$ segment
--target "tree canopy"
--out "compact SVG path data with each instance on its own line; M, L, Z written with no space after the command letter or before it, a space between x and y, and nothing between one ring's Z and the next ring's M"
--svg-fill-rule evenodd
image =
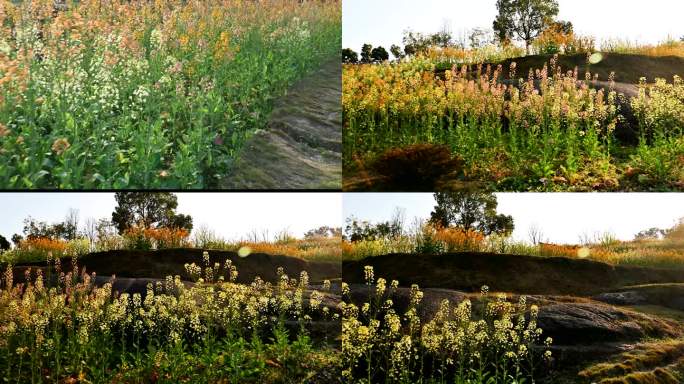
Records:
M342 62L345 63L350 64L354 64L358 63L359 58L358 57L358 53L349 48L346 48L342 50Z
M376 63L383 62L389 60L389 54L385 48L381 46L372 49L371 54L371 58L373 62L378 62Z
M78 211L74 209L70 209L64 220L65 221L50 224L44 221L38 221L30 216L23 220L23 233L26 239L47 238L54 239L73 240L79 237L78 228L78 221L79 223ZM16 235L18 239L23 239L23 236Z
M519 39L525 42L527 54L529 54L532 41L553 22L553 19L559 14L559 6L557 0L497 0L496 6L499 13L493 23L493 28L500 42L504 44L515 38Z
M9 249L11 244L10 243L3 235L0 235L0 251L8 250Z
M370 44L365 44L362 46L361 53L361 63L371 63L372 61L371 55L373 48L374 47Z
M168 192L156 192L152 193L136 192L117 192L115 195L117 206L112 214L112 221L121 235L129 228L135 225L139 225L148 228L157 228L162 227L184 229L190 231L193 227L191 215L178 214L175 212L178 204L176 195Z
M394 44L390 46L390 51L395 58L399 60L403 58L404 58L404 53L401 48L398 45Z
M443 227L459 227L465 230L475 230L486 235L495 234L510 235L514 228L514 222L512 216L500 214L496 211L498 204L496 196L492 193L476 192L440 192L434 194L435 199L437 204L431 214L430 221Z

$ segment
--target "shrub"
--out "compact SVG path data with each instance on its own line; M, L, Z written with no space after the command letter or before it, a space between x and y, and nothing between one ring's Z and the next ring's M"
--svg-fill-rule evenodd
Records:
M188 239L189 234L188 230L183 229L171 228L143 228L136 226L126 229L123 236L126 248L140 250L160 249L177 248L189 245Z

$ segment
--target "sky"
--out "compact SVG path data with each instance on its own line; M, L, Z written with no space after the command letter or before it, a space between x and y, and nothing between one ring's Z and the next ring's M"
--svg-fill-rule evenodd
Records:
M300 238L307 231L324 225L333 226L340 226L342 221L342 200L341 193L178 193L178 213L191 214L195 228L204 224L226 239L237 239L245 237L253 230L261 231L266 229L271 236L285 229ZM22 232L22 221L29 215L37 219L51 223L62 221L70 208L78 209L81 227L87 218L110 218L116 204L113 193L0 193L0 206L2 210L0 221L0 233L9 240L12 234Z
M401 45L404 30L410 29L416 32L431 33L439 31L446 23L457 37L462 31L477 28L490 28L497 12L494 0L343 0L343 47L353 49L358 52L363 44L368 42L375 46L381 45L388 49L393 44ZM559 0L560 12L557 19L573 22L577 34L595 36L599 42L604 39L619 38L642 43L656 43L665 39L670 35L674 37L684 36L684 24L681 20L684 9L684 0Z
M429 193L178 193L178 213L192 214L196 228L204 224L226 239L238 239L246 236L253 230L267 230L271 236L286 228L295 236L302 236L307 230L324 225L342 226L344 218L353 215L358 218L375 222L389 220L397 207L404 209L407 226L415 217L427 219L435 204L433 195ZM589 194L576 193L518 194L497 194L499 213L513 215L515 224L514 239L528 240L528 229L533 225L540 227L550 242L561 243L577 243L580 235L609 232L624 240L630 240L639 231L653 227L669 228L684 214L684 194L631 193ZM0 220L0 233L9 239L13 233L21 233L23 219L29 216L52 223L62 221L70 208L78 209L81 226L87 218L110 218L115 205L114 193L0 193L0 206L3 210Z
M497 212L513 216L515 227L513 238L520 241L528 240L528 230L533 224L541 229L547 242L566 244L574 244L579 242L580 236L609 232L615 235L622 240L631 240L639 231L653 227L670 228L679 218L684 217L684 194L632 193L540 193L505 193L497 194L498 204ZM364 194L344 194L344 217L354 216L360 219L375 222L390 220L397 206L405 211L406 224L410 224L414 217L428 219L435 204L433 195L429 193L368 193Z

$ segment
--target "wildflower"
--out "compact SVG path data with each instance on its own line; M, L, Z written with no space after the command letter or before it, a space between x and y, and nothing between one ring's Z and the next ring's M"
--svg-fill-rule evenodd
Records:
M53 143L51 148L54 153L59 156L66 152L69 148L71 146L69 142L66 138L59 138L61 139L56 139Z
M342 295L349 295L350 291L349 285L347 283L343 282L342 283L341 285Z
M6 126L1 123L0 124L0 137L4 137L8 136L11 132L11 130L6 127Z
M366 303L364 303L361 309L362 313L367 314L370 310L370 305L367 301Z
M379 297L384 295L386 288L386 281L384 278L380 278L377 280L376 287L376 295L379 296Z
M153 29L150 35L150 45L154 48L158 48L161 46L163 37L162 32L158 29Z
M371 266L365 266L364 269L365 280L368 285L372 284L374 280L374 274L373 267Z

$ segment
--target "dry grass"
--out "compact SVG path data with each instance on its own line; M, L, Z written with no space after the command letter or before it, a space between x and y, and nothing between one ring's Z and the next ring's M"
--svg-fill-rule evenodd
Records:
M634 54L655 57L673 56L684 57L684 41L678 41L671 38L657 44L640 44L626 40L613 39L604 41L601 45L601 50L607 52Z
M649 343L640 344L632 351L624 353L614 362L596 364L580 372L578 376L602 384L678 384L682 382L684 369L684 340L666 340Z
M676 268L684 268L684 236L678 234L684 227L678 226L664 239L620 241L605 234L602 239L597 239L590 244L581 245L573 244L558 244L542 243L534 245L494 235L488 237L473 231L465 231L455 228L436 228L424 223L419 230L391 239L378 239L370 241L343 242L341 248L341 257L345 260L360 260L367 257L396 253L434 253L457 252L487 252L549 257L562 257L576 259L588 259L614 265L631 265L647 267Z
M150 250L184 248L195 248L202 249L290 256L309 261L336 262L341 260L342 252L341 244L342 240L340 236L325 237L319 236L303 239L291 237L278 240L243 240L229 241L219 238L206 242L200 242L196 239L189 240L186 232L180 231L148 230L128 232L122 236L112 236L106 239L94 241L85 238L81 238L69 241L41 238L25 240L16 248L0 254L0 263L20 264L20 263L48 261L54 258L70 257L75 256L80 257L92 252L101 252L113 250Z

